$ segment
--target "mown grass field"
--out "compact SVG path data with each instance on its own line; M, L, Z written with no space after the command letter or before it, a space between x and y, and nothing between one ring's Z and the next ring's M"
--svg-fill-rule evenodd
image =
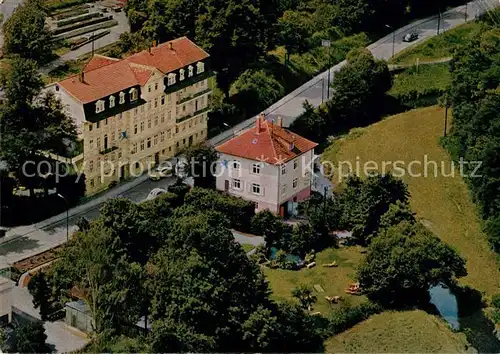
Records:
M486 238L481 229L475 206L471 200L467 186L456 168L454 177L445 177L451 175L451 163L449 155L439 144L439 138L443 135L444 119L444 109L434 106L396 115L364 129L356 129L353 134L338 141L327 149L323 155L323 159L334 161L351 161L354 167L357 159L362 168L365 161L373 161L378 164L378 170L382 169L382 162L403 161L406 168L406 174L403 178L408 185L411 196L410 204L412 209L423 223L445 242L454 247L466 258L468 275L460 279L460 283L468 285L490 296L498 292L500 285L500 274L494 253L491 250ZM423 166L413 165L413 174L424 173L423 165L425 157L429 161L437 161L437 170L432 164L428 165L427 177L408 177L409 162L420 161ZM392 169L386 164L386 172Z
M394 64L415 64L417 59L421 62L427 62L439 59L453 56L454 51L458 46L462 45L479 36L484 31L485 25L481 22L470 22L450 30L441 35L429 39L421 43L404 50L389 61Z
M314 294L317 298L317 303L313 306L313 311L318 311L324 314L330 310L331 306L325 299L325 296L344 296L344 302L355 304L366 300L365 296L355 296L347 295L344 291L354 280L356 269L363 257L360 247L348 247L337 249L327 249L317 254L315 261L317 263L316 267L309 269L305 268L298 271L277 269L264 268L264 273L269 282L275 300L292 300L291 292L296 287L302 284L308 285L312 287L318 283L325 291L320 293L314 290ZM332 263L330 262L337 261L338 267L332 268L323 267L322 265Z
M403 352L420 353L430 352L439 353L447 352L448 353L465 352L467 342L463 334L452 332L443 321L422 311L410 311L406 312L387 312L373 316L367 320L342 333L327 340L325 344L326 353L344 353L348 352L365 353L375 353L388 352L399 353Z

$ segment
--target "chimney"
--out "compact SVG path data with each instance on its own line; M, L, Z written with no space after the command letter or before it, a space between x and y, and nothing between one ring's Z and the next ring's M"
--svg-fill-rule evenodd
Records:
M277 121L277 126L282 127L283 125L282 117L280 116L278 116Z
M257 120L255 124L255 130L257 134L260 134L260 130L262 125L262 121L264 120L264 116L265 115L261 114L257 117Z
M83 83L85 82L84 77L84 71L82 70L79 74L79 81Z

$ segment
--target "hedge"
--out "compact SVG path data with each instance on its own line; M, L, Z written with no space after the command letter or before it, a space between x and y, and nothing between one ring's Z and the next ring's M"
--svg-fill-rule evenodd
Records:
M92 13L85 14L82 16L74 17L69 19L63 20L56 22L56 26L59 27L67 26L68 25L82 21L83 21L96 17L102 17L103 15L102 13L94 12Z
M60 0L60 2L53 2L46 5L46 8L50 11L58 10L76 6L77 5L78 5L95 2L95 0Z
M232 228L243 232L250 231L252 218L255 214L255 207L253 203L240 198L231 196L212 189L194 188L185 196L185 204L190 205L201 211L212 210L218 211L226 216L230 222Z
M87 20L81 21L62 27L53 30L53 34L56 35L71 31L77 29L92 25L110 20L114 17L111 16L108 16L104 17L92 18Z
M423 89L410 89L405 92L401 92L390 94L395 98L401 103L412 108L423 107L434 105L438 103L438 98L445 93L446 89L436 88L425 88Z
M378 313L382 312L383 308L379 305L368 301L359 305L342 307L338 309L331 312L328 317L329 324L328 327L328 332L332 335L340 333L367 319L371 316Z
M86 27L62 34L54 38L54 40L58 40L71 38L91 32L115 26L119 23L115 20L111 20L95 25Z
M88 9L80 9L72 11L66 13L54 16L52 17L56 20L62 20L89 13L91 11Z

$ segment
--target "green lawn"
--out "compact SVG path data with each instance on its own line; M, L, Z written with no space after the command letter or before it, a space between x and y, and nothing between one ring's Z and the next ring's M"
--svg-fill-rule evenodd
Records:
M389 61L394 64L415 64L418 58L420 62L427 62L452 56L455 49L459 46L466 43L472 39L476 38L484 31L485 25L481 22L469 22L469 23L459 26L440 35L427 40L421 43L406 49L395 56L395 57Z
M247 253L255 248L255 246L250 244L241 244L242 248L244 249L245 253Z
M500 284L500 275L495 255L491 250L485 235L482 231L475 206L471 200L466 184L455 170L455 177L446 177L441 173L434 177L434 166L428 165L428 177L404 177L411 194L410 204L417 217L442 240L456 248L467 261L468 275L460 279L461 283L471 286L489 296L499 292ZM439 172L444 166L444 173L450 174L451 168L450 156L437 142L443 133L444 110L436 106L411 111L388 118L367 128L357 129L354 134L338 141L324 152L323 159L334 161L351 161L354 167L357 158L362 168L365 161L376 161L380 170L384 162L403 161L406 168L411 161L424 161L427 154L427 161L436 161ZM423 172L423 166L413 165L413 173ZM386 172L392 167L386 164Z
M451 75L449 69L449 63L439 63L441 64L421 65L418 67L411 67L399 73L394 75L393 86L389 93L394 96L400 95L412 90L420 92L428 91L437 89L438 90L442 90L451 84Z
M325 344L326 353L392 353L410 352L415 353L450 353L465 352L467 342L463 334L452 332L443 321L422 311L409 311L405 312L386 312L376 315L346 331L327 340Z
M317 296L317 303L313 306L313 311L318 311L325 313L330 310L330 306L324 296L343 296L345 302L349 302L353 304L366 300L365 296L353 296L345 294L344 290L350 283L354 282L354 278L356 269L363 257L360 247L349 247L337 249L328 249L321 252L316 255L316 267L310 269L304 268L298 271L277 269L264 268L264 273L269 282L275 300L292 300L291 292L294 288L302 284L308 285L312 287L318 283L325 291L320 293L315 290L313 295ZM334 261L340 266L333 268L323 267L323 264L328 264Z

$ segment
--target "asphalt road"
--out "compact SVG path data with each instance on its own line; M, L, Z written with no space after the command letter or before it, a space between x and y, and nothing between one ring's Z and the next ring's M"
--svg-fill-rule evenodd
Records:
M65 220L65 214L61 214L39 224L16 228L9 230L8 235L9 242L0 243L0 270L3 265L15 262L64 242L66 237ZM386 59L391 58L393 51L397 53L408 47L433 36L437 35L438 16L417 21L394 32L374 43L368 47L377 58ZM325 71L289 94L264 111L268 119L274 119L278 116L282 116L285 126L289 125L303 110L302 105L306 99L315 106L321 105L323 86L328 76L328 71ZM134 180L117 187L105 195L75 208L70 211L71 218L70 223L72 226L81 215L91 219L97 216L100 204L107 199L121 195L127 197L136 202L143 200L150 190L159 184L139 178L140 181ZM440 21L440 29L445 31L465 22L465 6L461 6L444 13ZM467 4L468 20L487 11L500 5L499 0L481 0ZM231 137L235 132L247 128L254 123L255 117L247 120L209 140L210 144L217 145ZM404 43L401 38L410 31L418 31L420 39L416 42L410 43ZM331 77L343 66L345 61L331 68ZM116 191L128 190L120 194Z

